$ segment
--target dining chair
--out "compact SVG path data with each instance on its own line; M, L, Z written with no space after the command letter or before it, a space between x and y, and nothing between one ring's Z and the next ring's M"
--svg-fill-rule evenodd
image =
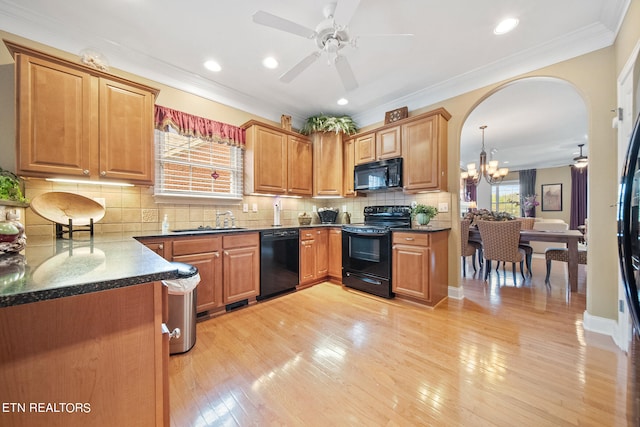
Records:
M568 248L549 248L545 250L546 270L545 284L550 284L550 280L551 266L552 261L558 261L568 263ZM587 265L587 250L579 249L578 252L578 264Z
M520 243L519 247L525 251L525 259L527 270L530 276L532 276L532 258L534 250L530 244L526 243ZM525 217L520 217L515 220L521 221L521 230L533 230L534 228L535 218Z
M466 219L462 219L461 222L460 234L461 242L461 251L463 271L463 277L466 277L466 271L467 257L472 255L472 265L475 273L477 271L476 264L476 254L478 250L478 246L482 247L480 242L469 242L469 234L470 220Z
M515 282L515 264L519 262L521 275L524 279L524 261L526 257L525 251L519 247L520 241L520 231L522 225L520 221L478 221L478 226L483 244L483 251L485 262L485 282L487 279L491 269L491 261L506 262L512 263L512 270Z

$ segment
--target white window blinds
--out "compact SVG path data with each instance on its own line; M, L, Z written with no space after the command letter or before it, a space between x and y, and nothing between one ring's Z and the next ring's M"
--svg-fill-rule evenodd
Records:
M234 198L241 199L243 191L243 157L241 149L227 144L178 134L174 129L170 128L166 131L155 130L156 156L157 161L155 195L168 196L182 196L224 198Z

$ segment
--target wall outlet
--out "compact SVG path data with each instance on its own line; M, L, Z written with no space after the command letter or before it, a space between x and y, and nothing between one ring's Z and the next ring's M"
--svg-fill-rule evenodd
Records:
M317 207L318 206L314 205L312 207L312 212L316 213L317 211Z
M242 212L246 213L249 212L249 205L246 203L244 203L242 208Z
M257 203L253 203L252 206L252 212L258 212L258 207Z
M438 204L438 211L441 212L447 212L449 211L449 207L447 202L442 202Z
M342 205L342 210L343 214L345 212L347 212L347 205Z

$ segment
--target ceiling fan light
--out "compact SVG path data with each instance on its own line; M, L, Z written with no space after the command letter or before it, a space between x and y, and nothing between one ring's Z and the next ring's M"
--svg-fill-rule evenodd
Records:
M511 31L516 28L520 21L516 18L506 18L497 25L494 29L494 34L498 35L502 35L507 33Z
M349 101L347 100L349 99L344 98L340 98L337 102L337 104L343 106L343 105L347 105Z

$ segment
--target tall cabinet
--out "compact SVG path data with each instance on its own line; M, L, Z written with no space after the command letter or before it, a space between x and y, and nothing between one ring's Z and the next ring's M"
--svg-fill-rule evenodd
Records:
M153 184L154 174L153 129L153 113L154 103L159 90L70 61L55 57L11 42L5 41L16 62L17 130L17 172L23 176L46 177L56 176L81 177L94 180L116 180L149 185Z

